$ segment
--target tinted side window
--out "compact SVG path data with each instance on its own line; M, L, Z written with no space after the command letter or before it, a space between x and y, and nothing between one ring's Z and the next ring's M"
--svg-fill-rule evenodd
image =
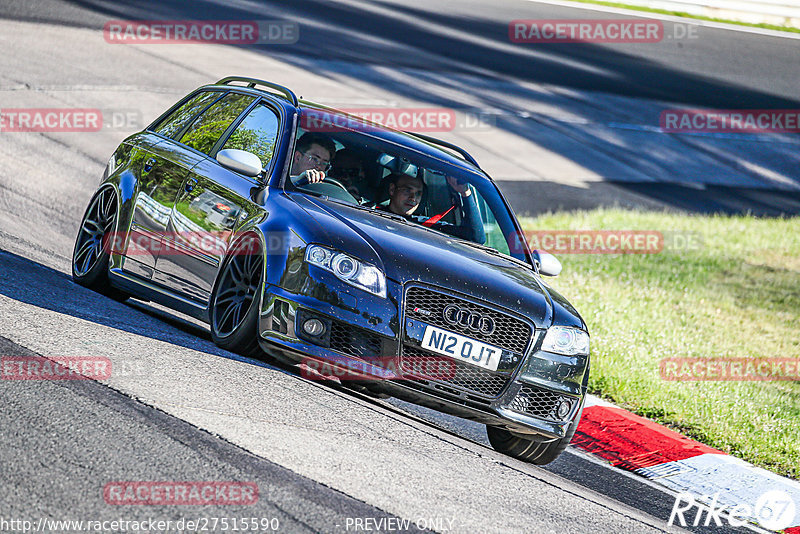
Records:
M219 92L205 92L199 93L190 99L158 124L153 130L158 133L168 137L172 137L194 118L194 117L223 94Z
M230 93L212 105L207 111L197 118L180 140L184 144L208 155L221 136L235 119L253 102L254 97L235 93Z
M254 108L250 112L228 139L223 148L238 149L253 153L259 157L263 167L267 168L273 155L279 128L279 120L275 112L262 102Z

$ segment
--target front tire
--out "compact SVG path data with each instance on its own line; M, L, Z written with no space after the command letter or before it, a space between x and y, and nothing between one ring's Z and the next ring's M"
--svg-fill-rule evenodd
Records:
M577 429L583 410L584 401L582 401L581 406L565 436L559 439L548 441L540 441L524 438L505 429L487 426L487 436L493 448L497 451L523 461L539 465L549 464L559 456L571 441Z
M259 299L263 285L264 271L264 249L258 236L248 234L231 247L232 253L225 258L210 304L210 318L212 339L221 348L247 356L264 356L259 345L258 323Z
M82 220L80 229L74 246L72 264L72 277L76 283L119 301L123 301L128 298L127 294L111 286L108 277L108 270L113 233L117 227L118 211L116 194L112 187L106 187L96 193L90 202Z

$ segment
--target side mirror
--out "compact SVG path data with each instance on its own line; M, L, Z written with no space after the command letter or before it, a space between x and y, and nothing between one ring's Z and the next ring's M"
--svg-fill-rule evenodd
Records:
M229 169L250 177L258 177L263 171L260 159L253 153L237 149L225 149L218 152L216 156L217 162Z
M562 270L562 264L555 256L547 252L536 250L532 252L534 262L537 264L540 274L547 276L558 276Z

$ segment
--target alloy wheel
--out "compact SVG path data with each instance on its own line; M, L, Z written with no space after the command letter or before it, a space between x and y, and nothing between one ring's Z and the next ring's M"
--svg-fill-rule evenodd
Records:
M114 192L108 187L95 196L84 217L79 234L73 258L73 265L74 273L79 276L86 276L102 257L105 248L109 242L116 220L117 209Z
M258 239L254 237L249 237L234 246L235 251L229 258L220 279L213 305L213 326L217 335L222 338L233 334L244 320L258 292L262 277L263 259Z

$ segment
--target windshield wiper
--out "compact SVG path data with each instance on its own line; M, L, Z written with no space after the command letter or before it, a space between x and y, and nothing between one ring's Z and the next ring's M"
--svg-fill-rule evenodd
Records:
M408 224L415 224L411 221L410 221L401 215L396 214L392 212L385 211L366 207L360 205L359 208L380 216Z

